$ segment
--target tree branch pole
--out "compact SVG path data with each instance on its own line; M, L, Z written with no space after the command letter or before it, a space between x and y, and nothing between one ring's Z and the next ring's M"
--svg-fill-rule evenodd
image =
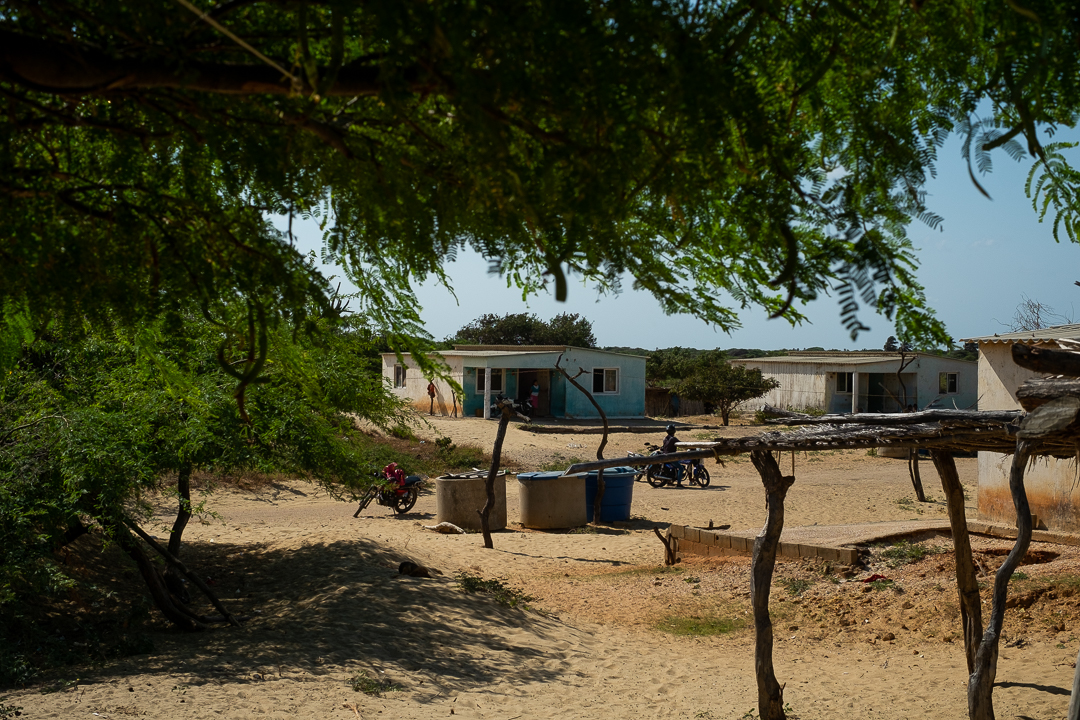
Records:
M485 548L493 549L493 541L490 529L490 514L495 506L495 498L494 485L501 461L501 452L507 428L513 412L513 402L508 399L498 400L498 405L501 415L492 454L492 462L485 482L486 502L483 510L477 510L480 519ZM527 423L529 418L520 415Z
M1025 555L1030 544L1032 529L1031 515L1024 485L1024 472L1034 447L1030 441L1018 440L1010 471L1009 485L1017 515L1017 538L1013 548L997 571L995 578L990 619L976 654L974 672L970 675L968 691L969 720L995 720L992 698L993 687L996 676L1000 634L1003 622L1009 581Z
M963 490L952 453L939 450L931 450L931 457L939 475L946 500L954 548L956 578L964 637L965 651L969 675L974 672L976 652L983 633L981 603L977 574L975 569L967 526Z
M603 452L607 444L609 431L609 424L605 413L592 394L577 382L575 378L586 372L581 367L578 374L572 378L561 365L562 354L561 353L555 364L556 369L576 388L587 397L602 419L604 429L602 438L596 453L597 461L603 462ZM605 465L597 468L597 491L594 499L593 514L593 523L597 525L600 521L601 504L605 489L604 472Z
M761 477L766 493L767 518L765 525L755 540L752 558L751 593L754 616L755 636L755 673L757 682L759 715L762 720L784 720L786 716L783 709L783 688L776 680L772 658L773 642L773 629L769 611L769 597L777 550L784 523L784 502L787 491L795 480L794 476L783 476L773 455L767 450L753 450L750 457Z
M182 575L198 587L227 622L234 626L239 627L240 623L232 614L228 612L214 593L198 575L191 571L176 557L132 521L125 519L125 524L132 530L160 555L164 558L169 565L176 568ZM203 622L208 622L203 618L198 618Z

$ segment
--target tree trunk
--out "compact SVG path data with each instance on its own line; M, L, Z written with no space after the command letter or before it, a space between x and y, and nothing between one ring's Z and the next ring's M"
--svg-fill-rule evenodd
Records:
M1024 485L1024 472L1034 444L1024 440L1018 440L1011 467L1009 485L1017 515L1018 536L1013 548L996 573L994 586L990 619L976 654L974 670L969 679L968 696L969 720L994 720L995 716L992 701L992 692L995 679L1000 635L1004 617L1008 586L1013 573L1025 555L1030 544L1032 528L1030 510Z
M598 461L603 461L603 452L608 441L609 425L606 414L592 394L576 381L576 377L584 373L584 369L579 369L579 373L572 377L561 365L562 354L555 363L556 369L576 388L586 396L598 413L603 423L603 436L598 448L596 456ZM593 525L598 524L600 520L600 511L602 499L605 491L604 468L599 468L597 475L597 492L594 500L593 511Z
M179 558L182 544L182 535L191 516L190 483L191 474L193 469L191 463L184 463L178 471L177 487L179 499L177 514L168 543L168 551L175 557Z
M931 457L939 475L945 495L953 540L957 582L967 664L969 675L974 672L976 652L983 632L980 595L976 570L974 565L969 534L967 528L963 488L960 482L953 455L947 451L931 450Z
M500 404L501 415L492 454L492 463L485 483L486 495L486 502L484 508L477 511L480 517L481 527L484 540L484 548L493 549L493 541L491 533L489 520L491 511L495 508L495 498L494 485L501 461L501 451L511 414L512 405L507 401Z
M214 593L198 575L191 571L175 556L168 550L159 545L155 540L133 522L127 521L128 526L165 560L169 565L169 569L174 569L181 575L197 586L221 615L224 620L235 626L241 625L231 613L229 613ZM207 618L197 617L201 622L208 622Z
M919 468L919 463L918 450L914 448L909 450L908 461L909 473L913 486L917 501L920 502L926 502L926 498L923 486L921 480L921 476Z
M136 539L132 537L125 526L118 524L113 528L118 542L123 550L134 560L156 606L169 621L186 631L205 630L206 626L185 608L174 603L166 587L162 576Z
M754 616L755 634L755 672L757 681L759 714L761 720L784 720L786 716L783 709L783 688L776 680L772 659L773 629L769 613L769 597L776 555L784 520L784 502L787 491L794 482L794 476L783 476L775 459L768 450L753 450L751 454L751 460L758 471L766 491L767 519L764 527L755 540L752 559L751 593Z

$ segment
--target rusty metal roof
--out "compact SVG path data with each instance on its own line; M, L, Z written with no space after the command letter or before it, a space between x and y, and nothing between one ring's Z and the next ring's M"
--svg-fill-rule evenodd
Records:
M1080 324L1066 324L1039 329L1005 333L996 333L991 335L972 337L961 339L961 342L1000 343L1017 343L1035 345L1050 343L1060 339L1080 340Z

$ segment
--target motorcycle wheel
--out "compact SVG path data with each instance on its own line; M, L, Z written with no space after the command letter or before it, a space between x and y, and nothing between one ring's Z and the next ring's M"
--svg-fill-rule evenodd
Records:
M705 467L700 467L695 470L693 475L695 482L701 486L699 487L705 488L709 486L710 482L710 476L708 471Z
M658 474L658 468L654 465L650 465L646 473L646 480L653 488L659 488L665 485L667 481L667 479Z
M359 506L352 517L357 518L361 512L366 509L375 495L375 491L370 491L359 501Z
M418 498L418 491L414 486L406 490L404 494L397 496L393 506L395 513L400 514L406 513L413 508Z

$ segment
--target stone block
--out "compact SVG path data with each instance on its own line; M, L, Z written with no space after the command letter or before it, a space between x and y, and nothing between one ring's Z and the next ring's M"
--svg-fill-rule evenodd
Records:
M684 527L684 538L689 541L697 543L700 542L700 532L697 528L689 527Z
M671 525L668 531L671 537L680 539L685 538L684 527L680 525Z

